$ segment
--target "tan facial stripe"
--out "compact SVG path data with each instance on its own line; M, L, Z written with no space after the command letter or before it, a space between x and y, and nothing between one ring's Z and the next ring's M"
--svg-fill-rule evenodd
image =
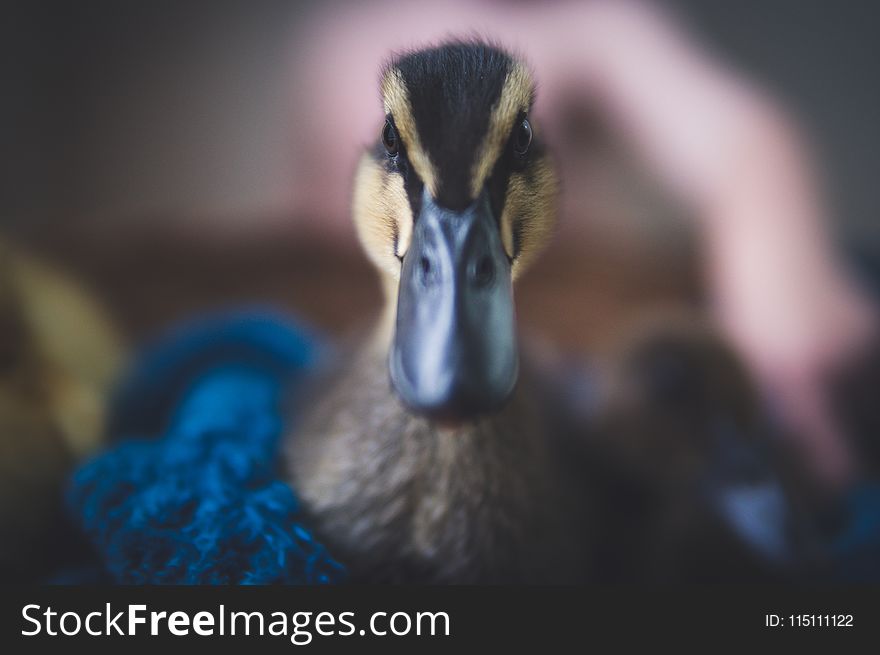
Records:
M409 161L432 195L436 197L437 191L437 179L436 170L421 144L416 126L408 93L405 83L399 70L392 68L387 71L381 83L381 89L385 112L393 116L396 127L406 149Z
M500 222L500 229L503 246L508 257L512 259L516 256L514 249L514 221L520 221L519 217L526 199L525 194L526 186L522 174L512 173L508 182L507 195Z
M398 228L395 249L396 258L402 259L408 250L412 234L414 219L410 202L406 192L402 175L391 175L388 186L389 204L394 213Z
M501 218L501 229L502 241L508 256L515 257L512 272L515 280L534 260L549 240L555 223L558 181L552 167L544 159L533 163L529 180L523 173L512 173L508 185L507 196ZM514 252L514 233L518 229L521 237L519 253Z
M514 213L509 207L505 207L501 214L501 243L508 258L512 260L516 254L514 251L513 234ZM507 195L517 202L521 200L522 192L522 182L519 180L515 180L512 175L507 185Z
M523 65L516 63L508 74L497 103L492 109L487 133L477 153L472 172L472 181L471 194L474 199L479 194L492 170L509 136L514 121L519 114L528 110L533 92L533 84L530 73Z
M389 173L369 155L364 155L358 168L355 181L355 191L353 201L353 216L358 235L367 254L377 266L395 277L399 276L400 264L398 258L403 256L410 245L413 221L412 212L401 176ZM397 237L395 250L395 232Z

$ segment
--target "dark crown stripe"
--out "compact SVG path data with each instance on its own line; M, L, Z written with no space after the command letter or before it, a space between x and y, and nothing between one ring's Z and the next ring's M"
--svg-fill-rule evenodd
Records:
M413 115L422 144L438 173L438 201L451 207L460 207L469 203L472 164L488 128L492 109L500 97L508 74L514 63L511 57L501 50L483 42L455 42L435 48L408 53L394 60L390 65L400 71L407 89Z

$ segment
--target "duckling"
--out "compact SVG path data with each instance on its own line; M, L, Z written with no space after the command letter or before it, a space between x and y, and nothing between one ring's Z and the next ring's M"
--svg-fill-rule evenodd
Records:
M640 329L624 331L615 346L593 363L604 372L595 376L594 404L600 408L590 417L590 451L585 474L590 476L601 515L592 525L601 542L595 547L603 567L593 579L620 582L775 582L818 577L824 564L807 503L809 496L801 473L788 453L779 447L778 430L762 406L757 389L744 365L710 323L688 313L665 313L644 316Z
M353 217L363 248L380 273L387 303L371 334L329 380L287 441L289 480L298 493L318 533L358 580L377 582L566 582L580 578L587 546L578 517L584 513L578 473L566 453L566 445L553 438L535 370L518 350L512 285L534 259L551 234L556 214L557 175L533 124L534 81L526 65L499 49L481 42L456 42L395 57L381 72L381 93L386 117L377 141L362 157L355 178Z
M754 399L725 345L684 333L651 337L621 358L619 369L627 379L600 403L601 416L578 416L583 409L559 400L570 394L516 334L513 285L540 252L556 223L557 173L533 122L534 82L525 64L498 48L479 42L455 42L393 58L380 75L385 120L375 144L362 156L355 178L353 218L362 246L380 274L386 304L372 330L314 392L313 402L301 409L298 427L286 435L286 474L317 534L358 581L438 583L575 583L587 580L702 579L734 570L764 575L766 561L754 555L726 513L730 494L703 484L727 472L713 470L719 449L747 450ZM675 558L695 550L719 556L701 568ZM714 390L702 401L679 398L693 388ZM716 416L731 417L732 438L718 432ZM670 362L679 383L665 384ZM771 547L785 540L771 535Z
M61 492L65 478L74 463L97 448L102 439L105 404L124 358L122 341L99 306L80 287L58 271L0 236L0 523L4 530L0 545L0 568L8 579L22 580L40 570L42 565L60 560L57 541L63 535Z

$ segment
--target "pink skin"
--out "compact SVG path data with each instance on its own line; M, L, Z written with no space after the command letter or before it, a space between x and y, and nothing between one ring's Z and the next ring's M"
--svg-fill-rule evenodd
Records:
M541 84L535 122L553 141L554 111L567 94L588 98L667 190L694 214L704 247L705 271L712 295L713 316L740 353L795 434L818 479L835 488L856 476L857 468L829 408L822 386L826 370L852 354L877 326L874 311L845 276L825 231L825 209L804 140L791 119L770 98L706 53L688 33L652 7L636 2L573 2L518 4L446 0L425 6L393 0L357 3L313 18L297 37L297 84L294 90L296 177L292 194L300 213L320 219L321 227L338 235L347 230L350 175L362 146L373 141L383 119L376 91L377 69L391 51L437 42L450 35L486 34L526 56Z

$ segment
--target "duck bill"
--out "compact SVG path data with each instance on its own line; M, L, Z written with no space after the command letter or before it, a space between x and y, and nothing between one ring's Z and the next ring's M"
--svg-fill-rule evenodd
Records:
M453 211L439 206L425 190L408 250L403 259L398 296L396 327L390 353L390 376L395 390L406 405L415 412L440 421L457 422L498 410L510 396L517 380L518 364L510 262L503 247L498 228L485 191L472 205L461 211Z

